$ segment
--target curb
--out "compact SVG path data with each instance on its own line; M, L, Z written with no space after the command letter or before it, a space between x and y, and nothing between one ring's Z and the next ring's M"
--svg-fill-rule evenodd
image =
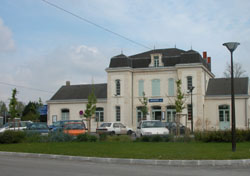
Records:
M40 154L30 153L8 152L0 152L0 156L9 156L22 157L35 158L48 159L65 160L74 161L93 162L100 163L121 164L129 164L148 165L169 166L250 166L250 159L234 160L161 160L139 159L130 159L110 158L88 157L72 156L62 155Z

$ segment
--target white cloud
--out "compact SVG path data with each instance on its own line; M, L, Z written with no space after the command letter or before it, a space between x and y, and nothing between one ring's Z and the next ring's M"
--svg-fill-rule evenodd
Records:
M2 52L11 51L15 49L15 43L12 37L12 33L10 29L6 26L5 26L3 21L0 17L0 52Z

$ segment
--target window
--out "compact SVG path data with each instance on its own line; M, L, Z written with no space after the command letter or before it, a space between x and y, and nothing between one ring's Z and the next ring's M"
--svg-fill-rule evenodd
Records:
M219 121L222 122L229 122L230 120L230 113L229 106L227 105L222 105L220 106L219 107Z
M173 78L169 78L168 81L168 95L170 96L174 96L174 79Z
M152 96L160 96L160 80L159 79L156 79L152 80Z
M175 122L176 121L175 116L176 118L176 107L172 105L168 106L167 107L167 122Z
M188 115L188 120L192 120L192 105L190 104L189 103L187 107Z
M192 86L192 76L188 76L187 79L187 89L189 90Z
M117 96L120 95L120 80L119 79L115 81L116 85L116 94Z
M61 112L61 118L62 116L61 120L69 120L69 109L62 109Z
M140 122L142 120L146 120L146 114L143 116L142 110L141 112L142 107L137 107L137 122Z
M154 67L159 67L159 56L154 56Z
M99 122L103 122L104 120L104 109L101 107L97 107L96 110L96 121Z
M121 121L120 110L120 106L116 106L116 121Z
M144 88L144 80L139 80L138 84L139 84L138 88L138 92L139 96L143 96Z

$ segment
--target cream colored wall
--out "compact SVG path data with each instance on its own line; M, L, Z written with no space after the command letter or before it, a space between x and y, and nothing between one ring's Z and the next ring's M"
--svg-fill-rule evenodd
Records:
M61 109L69 109L70 113L69 116L69 120L77 120L86 119L83 117L81 118L79 114L80 109L81 110L85 111L87 103L78 103L68 102L62 103L62 102L60 103L48 103L48 118L47 122L49 126L50 125L52 124L52 116L55 115L57 116L57 121L61 120ZM106 111L107 107L107 103L103 102L105 103L97 103L96 106L99 107L103 107L104 109L104 121L106 121L107 115ZM91 131L93 131L94 132L97 126L97 124L93 118L91 125ZM88 125L87 123L84 124Z
M205 121L207 122L205 125L205 130L219 130L219 111L218 109L220 105L229 105L230 107L230 124L231 122L231 96L227 96L229 97L207 97L205 101ZM246 119L246 108L248 108L248 112L249 110L249 99L236 97L235 102L235 114L236 124L236 128L242 129L246 129L247 128ZM246 105L247 102L247 106Z
M132 82L132 78L131 74L133 74L129 71L121 71L119 72L109 72L108 75L108 99L107 110L108 118L107 120L111 122L115 122L116 120L116 106L120 106L121 113L121 120L120 122L127 126L131 127L132 125L132 111L131 113L132 106L131 102L132 92L131 88ZM121 94L120 96L116 96L116 89L115 80L116 80L119 79L120 81L120 86Z

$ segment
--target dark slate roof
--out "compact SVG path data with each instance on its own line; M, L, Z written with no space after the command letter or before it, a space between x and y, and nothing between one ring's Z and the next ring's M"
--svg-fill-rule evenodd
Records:
M50 100L59 100L84 99L88 99L88 95L90 94L92 90L92 86L94 86L95 95L97 99L106 99L107 97L107 84L105 83L103 84L97 84L91 85L93 84L81 85L76 85L62 86L55 94Z
M162 60L164 64L165 67L170 66L174 66L178 64L201 63L210 70L211 70L211 65L207 63L206 62L197 51L192 50L186 51L175 48L171 48L167 49L158 49L152 50L134 55L128 57L122 54L111 58L109 68L122 67L140 68L144 68L148 67L151 61L151 54L158 53L162 54Z
M206 94L207 96L220 95L231 95L231 78L215 78L209 80L208 86ZM234 81L234 91L236 95L248 95L248 78L235 78Z

